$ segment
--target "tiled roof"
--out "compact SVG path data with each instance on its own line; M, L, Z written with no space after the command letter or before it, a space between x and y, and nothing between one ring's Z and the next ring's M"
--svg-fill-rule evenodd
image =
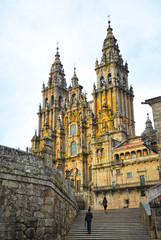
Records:
M121 146L115 149L120 149L125 148L132 147L140 145L143 145L144 142L142 141L143 142L139 142L128 144L126 144L126 143Z

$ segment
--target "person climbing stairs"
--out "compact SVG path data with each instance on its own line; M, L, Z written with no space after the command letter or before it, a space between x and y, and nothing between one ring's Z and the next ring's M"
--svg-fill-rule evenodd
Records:
M82 239L86 240L89 239L93 240L97 239L104 240L110 239L111 240L146 240L151 239L150 235L145 227L142 223L139 209L135 208L124 208L122 209L118 209L108 210L108 211L107 215L103 210L91 210L93 215L93 218L91 226L91 234L87 233L87 229L85 226L85 215L87 211L83 210L80 211L72 225L71 228L68 233L65 237L65 240L77 240Z

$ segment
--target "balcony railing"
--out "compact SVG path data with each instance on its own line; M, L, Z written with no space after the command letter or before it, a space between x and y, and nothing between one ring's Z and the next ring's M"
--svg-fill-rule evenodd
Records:
M117 165L121 165L123 161L121 160L117 160L109 162L111 163L111 166Z
M136 157L132 156L134 157L130 156L127 158L121 159L119 158L116 160L110 162L118 162L116 161L120 162L118 161L122 162L122 161L126 163L126 161L130 160L130 161L134 160L138 160L141 161L139 160L143 161L149 159L147 160L158 159L158 156L155 154L153 154L151 155L135 156Z
M94 186L93 189L94 192L109 191L119 190L134 188L138 188L149 187L154 186L154 185L159 183L159 179L158 181L156 180L154 181L145 181L145 185L144 186L140 184L142 183L138 182L128 183L120 184L115 184L115 186L112 186L112 183L111 185L101 186Z

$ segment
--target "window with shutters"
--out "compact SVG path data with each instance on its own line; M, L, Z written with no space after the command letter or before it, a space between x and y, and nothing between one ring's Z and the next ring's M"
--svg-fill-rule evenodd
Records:
M128 172L127 174L127 178L132 178L132 172Z
M145 179L144 175L141 175L140 178L140 185L143 186L145 185Z

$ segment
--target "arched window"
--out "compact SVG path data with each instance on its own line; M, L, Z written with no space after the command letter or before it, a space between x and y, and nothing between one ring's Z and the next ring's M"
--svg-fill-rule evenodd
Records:
M126 82L125 77L123 77L123 84L125 87Z
M54 103L54 96L52 94L51 99L51 105L55 104Z
M70 135L76 135L76 124L72 124L70 127Z
M106 128L106 120L104 118L102 122L102 127L105 128Z
M104 78L103 75L100 79L100 86L102 87L104 82Z
M57 158L59 158L60 154L59 150L57 150Z
M82 120L82 113L80 113L79 116L79 120Z
M138 150L137 153L137 157L141 157L142 155L141 150Z
M46 98L45 101L45 107L47 107L48 103L48 98Z
M75 92L72 96L72 105L76 100L76 95Z
M106 55L105 53L103 57L104 63L106 63Z
M137 152L133 151L131 153L132 158L136 158L136 153Z
M124 153L121 153L120 155L120 159L123 160L124 160L125 156L124 157Z
M101 151L101 156L104 155L104 148L102 148Z
M97 149L96 151L96 155L98 158L99 153L99 149Z
M90 166L89 169L89 181L92 181L92 166Z
M104 160L104 156L105 158L104 154L104 150L103 147L100 151L100 159L101 161Z
M49 81L49 86L53 85L52 84L52 78L50 76Z
M61 107L62 101L62 97L60 95L59 97L59 107Z
M68 117L66 117L65 120L65 124L69 123L68 122Z
M147 156L148 154L148 153L147 149L143 149L143 156Z
M91 151L91 142L89 142L89 151Z
M111 63L111 49L109 52L109 60Z
M120 76L121 75L117 74L117 81L120 82Z
M112 82L111 72L110 74L109 72L108 77L108 84L111 84Z
M78 154L77 153L77 145L75 141L71 143L71 156Z
M115 159L116 161L120 160L119 154L115 154Z
M130 154L131 153L127 152L125 154L125 159L130 159Z

